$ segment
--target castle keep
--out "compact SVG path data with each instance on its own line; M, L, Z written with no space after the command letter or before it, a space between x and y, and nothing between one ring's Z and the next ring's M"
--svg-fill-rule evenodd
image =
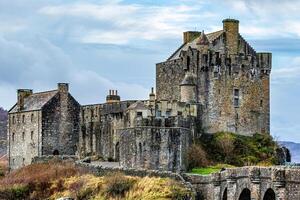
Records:
M271 67L271 53L257 53L239 33L239 21L232 19L224 19L223 24L223 29L212 33L196 32L184 32L182 45L165 61L156 65L156 92L152 89L147 100L138 100L122 101L116 90L109 90L105 103L80 106L68 92L68 84L58 84L58 90L40 93L34 93L30 90L18 90L18 103L9 111L9 148L10 168L14 169L30 163L33 157L44 155L60 154L75 155L82 157L93 155L99 155L103 160L118 161L122 167L154 169L173 171L186 170L186 152L192 141L203 133L212 134L221 131L226 131L249 136L255 133L269 134L270 128L270 111L269 86Z

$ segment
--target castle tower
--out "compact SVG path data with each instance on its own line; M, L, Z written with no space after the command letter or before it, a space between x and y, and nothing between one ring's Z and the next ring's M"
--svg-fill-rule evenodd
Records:
M229 56L230 55L234 55L238 54L238 48L239 30L239 21L234 19L224 19L223 22L223 31L225 32L225 36L226 40L225 41L225 45Z
M180 85L181 102L196 102L196 90L195 75L188 71L187 70L184 78Z

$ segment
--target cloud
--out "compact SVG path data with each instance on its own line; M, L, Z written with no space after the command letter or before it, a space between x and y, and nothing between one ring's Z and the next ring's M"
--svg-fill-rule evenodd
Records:
M104 4L78 3L69 5L53 6L47 6L40 9L38 13L45 15L55 17L76 17L80 19L85 19L94 20L96 24L99 23L105 23L105 28L98 27L96 26L83 28L84 32L76 36L79 41L85 43L112 44L126 44L138 40L154 40L173 37L178 38L179 34L185 30L190 25L198 20L198 23L208 18L212 18L216 16L214 13L206 11L201 12L200 16L198 12L202 7L198 5L189 6L185 5L159 6L136 4L127 4L118 1Z

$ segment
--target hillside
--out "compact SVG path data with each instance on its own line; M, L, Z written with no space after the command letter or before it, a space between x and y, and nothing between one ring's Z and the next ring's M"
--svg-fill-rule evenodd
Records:
M7 111L0 107L0 158L4 153L5 155L6 149L6 144L4 140L6 140L7 130L7 119L8 115Z
M30 165L15 171L7 175L3 178L0 177L0 199L12 200L25 199L48 199L52 200L62 197L70 197L74 199L81 200L89 199L108 200L125 199L123 200L142 199L159 199L163 200L172 199L185 199L185 197L193 195L190 190L186 189L182 184L169 178L147 177L126 176L119 172L111 173L104 176L95 176L89 173L85 170L74 166L74 163L64 163L53 162L49 163L43 163Z
M291 142L285 141L280 141L279 143L284 146L288 148L290 150L292 157L292 162L300 163L300 143Z

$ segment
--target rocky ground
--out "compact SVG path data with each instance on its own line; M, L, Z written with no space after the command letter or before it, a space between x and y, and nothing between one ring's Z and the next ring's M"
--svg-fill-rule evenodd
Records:
M278 142L282 145L286 147L290 150L292 158L292 162L299 163L300 163L300 144L298 143L293 142L281 141L282 142Z

